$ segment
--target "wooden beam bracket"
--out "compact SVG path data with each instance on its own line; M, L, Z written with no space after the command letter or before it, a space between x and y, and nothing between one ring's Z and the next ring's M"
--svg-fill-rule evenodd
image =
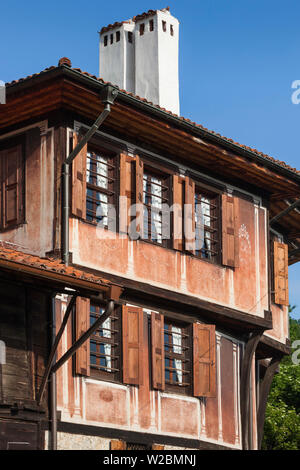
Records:
M268 396L274 375L280 363L281 359L277 357L273 357L268 366L265 372L265 374L261 384L260 383L259 398L259 405L257 415L257 421L258 443L258 449L260 449L262 441L265 418L265 414Z
M256 330L250 334L243 354L241 375L240 388L241 412L242 440L242 446L243 450L250 450L250 437L249 426L251 417L250 416L250 384L251 374L252 360L258 344L262 336L263 332L262 330Z

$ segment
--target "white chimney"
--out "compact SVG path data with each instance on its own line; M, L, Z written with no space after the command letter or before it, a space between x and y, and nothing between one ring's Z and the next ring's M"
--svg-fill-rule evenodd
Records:
M121 23L115 23L101 29L100 36L100 69L99 74L101 78L147 100L179 115L179 88L178 65L179 21L172 16L168 8L161 10L149 10L148 12Z

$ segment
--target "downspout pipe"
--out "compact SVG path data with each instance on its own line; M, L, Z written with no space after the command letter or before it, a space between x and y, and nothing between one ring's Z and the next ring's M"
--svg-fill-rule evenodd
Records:
M61 254L63 263L68 266L69 263L69 227L70 205L70 166L73 161L81 150L105 120L111 111L111 107L116 99L118 92L116 88L110 85L106 85L102 90L100 97L105 107L104 109L92 126L68 156L62 166L62 235L61 239L62 247Z

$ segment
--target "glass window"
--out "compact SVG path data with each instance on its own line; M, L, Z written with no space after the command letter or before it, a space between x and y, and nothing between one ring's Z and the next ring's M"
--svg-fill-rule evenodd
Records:
M87 183L86 212L86 216L87 220L98 223L100 222L103 227L109 227L109 204L114 204L115 190L114 192L115 184L113 158L107 156L100 153L88 152L87 155L87 169L86 173Z
M163 205L168 203L168 186L166 183L166 179L161 176L152 174L148 172L145 172L143 178L143 193L144 217L143 238L157 243L162 244L163 240L167 241L164 236L164 227L169 221L163 219Z
M190 360L190 353L188 328L166 319L164 326L164 338L165 360L165 378L166 386L176 386L179 388L185 389L184 392L189 391L190 383L190 369L191 365Z
M119 380L120 366L120 321L118 312L116 311L108 318L102 324L90 338L90 363L91 371L93 371L101 378L111 380ZM96 320L103 314L105 308L92 304L90 305L90 324L93 325Z
M210 194L196 188L195 195L195 231L196 245L195 254L200 257L207 259L213 262L218 262L219 258L220 250L219 217L219 200L218 196Z

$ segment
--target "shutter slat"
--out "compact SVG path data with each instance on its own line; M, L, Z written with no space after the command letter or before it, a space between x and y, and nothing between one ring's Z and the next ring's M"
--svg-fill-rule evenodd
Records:
M222 198L222 261L223 265L233 267L239 267L238 246L239 248L238 240L238 199L235 197L231 197L223 193Z
M215 352L216 347L215 344L215 325L210 325L195 323L193 325L193 362L194 384L194 396L211 397L215 397L216 393L216 375Z
M75 158L72 163L72 214L78 217L85 219L86 217L86 177L87 155L87 143ZM75 133L73 135L73 149L75 148L81 138Z
M275 303L288 306L289 304L288 279L288 244L281 243L274 241L274 281L275 299Z
M143 368L143 310L142 308L127 306L123 306L122 311L122 321L123 343L123 382L127 384L142 385L143 381L143 376L142 372Z
M152 362L152 384L154 389L165 390L165 366L164 349L164 316L158 313L152 312L151 315L151 340Z
M86 298L81 297L77 297L76 302L76 340L79 339L82 334L85 333L90 326L90 300ZM90 338L76 351L76 373L81 375L90 376Z
M183 250L183 190L183 179L178 175L173 175L172 187L173 193L173 248L179 250Z
M186 177L185 180L185 190L184 223L185 249L190 252L195 253L195 185L194 181L190 178Z

